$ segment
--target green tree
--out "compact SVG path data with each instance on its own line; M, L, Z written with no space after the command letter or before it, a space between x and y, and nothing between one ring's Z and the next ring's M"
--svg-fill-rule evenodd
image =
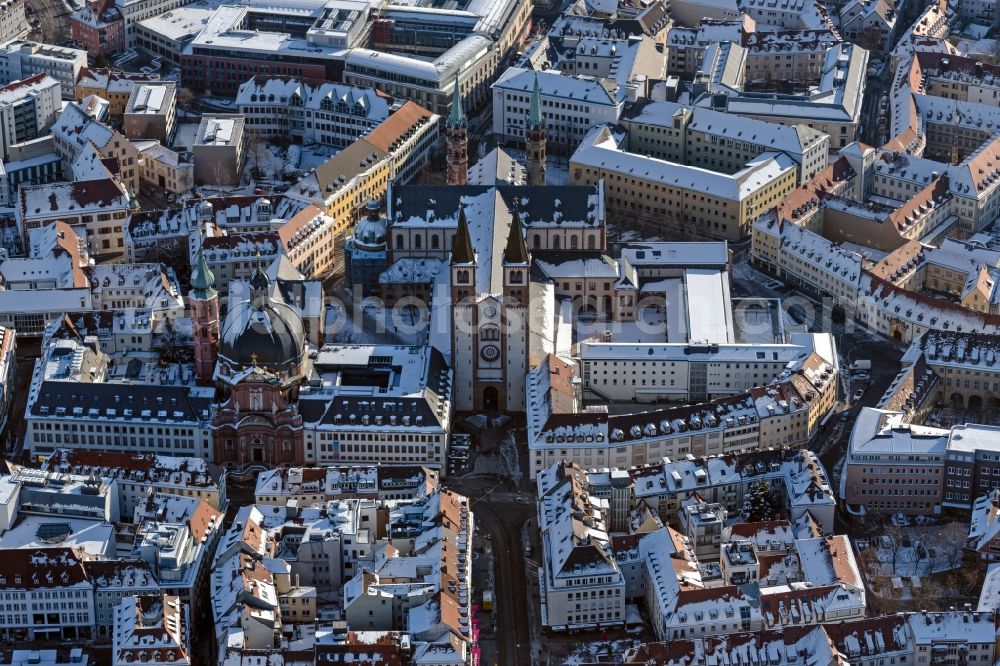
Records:
M752 484L744 496L741 514L744 522L759 522L773 520L779 516L781 504L780 499L766 480L760 479Z

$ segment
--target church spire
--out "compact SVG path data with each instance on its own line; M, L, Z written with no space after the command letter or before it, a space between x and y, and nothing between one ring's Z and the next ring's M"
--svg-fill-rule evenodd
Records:
M218 294L214 288L215 280L214 274L210 269L204 254L204 240L202 236L203 230L199 224L197 232L198 238L198 250L196 263L192 270L190 277L190 283L191 289L190 296L203 300L214 298ZM201 213L201 208L207 206L210 213L213 206L203 201L198 213Z
M453 97L450 111L445 128L447 167L447 185L466 185L468 176L468 157L467 153L468 135L468 123L462 108L461 89L458 74L456 71L453 92Z
M467 264L475 262L475 253L471 241L471 236L469 231L467 219L464 210L463 206L459 211L457 232L454 238L452 252L452 264Z
M199 231L199 247L196 264L192 270L190 278L190 289L187 300L191 309L191 315L195 372L199 385L209 386L213 378L218 350L220 327L218 293L214 288L215 277L208 265L202 245L203 241Z
M528 185L537 186L546 184L546 128L545 121L541 108L541 96L538 76L536 72L530 103L528 120L525 130L527 161L526 168Z
M545 122L541 109L540 88L537 73L535 73L533 89L530 101L528 125L528 129L544 128Z
M467 120L462 107L462 103L458 72L456 71L454 83L452 101L449 115L447 121L447 127L450 129L462 128L467 126Z
M529 262L529 255L522 228L519 211L515 207L512 213L512 222L509 233L503 257L504 262L508 264L525 264Z
M208 299L214 297L217 293L214 288L215 280L214 274L209 267L202 248L198 249L197 262L191 273L190 279L190 283L192 290L192 295L201 299Z

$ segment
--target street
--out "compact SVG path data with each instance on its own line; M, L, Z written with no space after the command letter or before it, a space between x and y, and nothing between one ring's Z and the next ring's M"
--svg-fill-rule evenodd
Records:
M447 484L448 488L469 497L472 511L481 534L491 543L494 560L494 584L495 604L493 614L496 629L491 632L487 622L481 623L481 631L488 648L490 640L495 640L495 654L492 661L486 660L488 649L484 650L484 665L496 664L534 664L528 606L530 602L529 586L538 584L526 578L523 544L520 536L523 524L534 516L535 506L534 501L516 501L517 493L499 491L499 487L509 485L490 478L478 477L469 479L451 479Z
M449 477L445 486L470 498L470 506L480 533L491 545L494 568L493 587L495 602L492 618L495 628L491 631L488 613L481 616L482 666L537 663L539 646L532 641L532 622L539 623L531 590L537 587L537 579L528 579L522 536L526 523L535 519L534 484L523 477L519 488L508 477L509 472L519 476L518 471L512 470L502 476L494 474L468 474L463 477ZM473 434L474 455L496 455L508 433L508 428L488 428ZM526 452L522 450L518 464L522 470L527 468ZM476 581L482 586L485 581Z

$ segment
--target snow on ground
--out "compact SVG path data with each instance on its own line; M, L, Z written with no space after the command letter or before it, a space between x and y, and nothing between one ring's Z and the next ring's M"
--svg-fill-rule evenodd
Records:
M298 165L299 170L308 171L315 168L330 159L337 151L329 147L314 145L302 147L300 161Z
M247 144L245 152L245 164L241 183L251 183L256 180L273 182L280 179L285 163L285 151L279 147L262 141L256 144ZM260 178L253 178L253 172L255 167Z
M286 154L282 173L293 173L298 169L301 162L302 152L302 146L295 144L291 144L288 148Z
M879 565L878 576L922 577L955 569L961 565L961 559L953 549L961 549L961 545L944 543L939 535L947 527L943 525L912 525L899 528L901 538L899 548L893 548L893 539L888 535L883 535L875 545L875 550ZM867 557L866 553L873 547L867 540L857 540L855 544L861 557Z

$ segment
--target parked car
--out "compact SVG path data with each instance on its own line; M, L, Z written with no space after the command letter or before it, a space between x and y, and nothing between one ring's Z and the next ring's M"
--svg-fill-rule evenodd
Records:
M853 399L855 402L861 399L866 391L862 388L860 388L855 391L853 395Z

